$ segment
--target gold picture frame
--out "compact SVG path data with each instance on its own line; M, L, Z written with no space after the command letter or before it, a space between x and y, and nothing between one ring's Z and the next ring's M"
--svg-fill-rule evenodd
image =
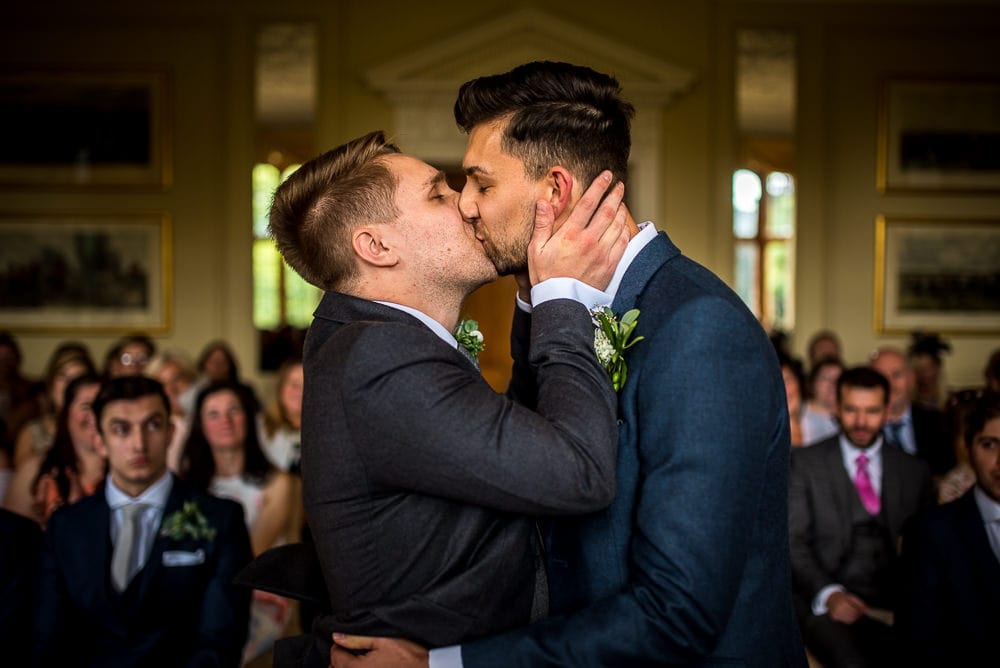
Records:
M967 193L1000 192L1000 89L1000 79L943 80L908 78L893 78L882 81L880 86L876 185L879 192L931 191Z
M0 70L0 187L49 189L114 189L164 190L172 186L171 82L167 72L157 69L109 70L105 69L19 68Z
M36 333L72 333L117 334L133 331L162 334L170 330L172 295L171 215L162 211L112 212L50 212L0 213L0 322L13 331Z
M877 334L900 335L922 330L951 335L971 334L992 335L1000 334L1000 219L956 219L880 216L876 217L875 260L874 327Z

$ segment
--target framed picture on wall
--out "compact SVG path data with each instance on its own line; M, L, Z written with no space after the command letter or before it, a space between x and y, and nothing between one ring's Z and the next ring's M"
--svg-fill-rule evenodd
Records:
M877 186L880 192L915 190L970 192L1000 191L1000 79L954 80L888 79L881 83L877 164Z
M0 323L11 330L39 333L121 333L139 330L152 334L169 331L171 312L171 218L166 212L105 213L0 213Z
M172 181L172 154L168 76L161 70L131 70L39 69L0 69L0 185L53 189L106 187L159 190L169 187Z
M915 218L901 218L878 216L876 220L875 305L875 331L880 334L905 334L918 329L947 334L1000 334L1000 220Z

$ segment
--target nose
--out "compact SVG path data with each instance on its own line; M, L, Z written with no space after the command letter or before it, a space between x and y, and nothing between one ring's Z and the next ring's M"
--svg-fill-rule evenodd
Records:
M468 183L462 190L459 195L458 208L464 220L469 223L475 223L478 219L478 208L470 192Z

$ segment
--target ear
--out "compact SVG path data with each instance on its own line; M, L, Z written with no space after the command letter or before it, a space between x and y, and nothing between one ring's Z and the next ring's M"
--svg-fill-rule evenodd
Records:
M573 190L575 181L571 172L563 166L557 165L550 168L546 176L546 184L549 189L548 199L553 209L554 218L558 221L562 215L570 210L570 206L575 200Z
M95 451L104 459L108 459L108 450L105 444L102 436L100 432L95 432L93 435L93 446Z
M384 233L384 228L376 226L368 226L357 229L354 233L352 239L352 247L356 256L364 263L379 267L390 267L396 265L399 259L395 251L395 244L391 242Z

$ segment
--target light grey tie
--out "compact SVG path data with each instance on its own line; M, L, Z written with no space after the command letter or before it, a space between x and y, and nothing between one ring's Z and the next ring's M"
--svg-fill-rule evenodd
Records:
M457 350L473 364L477 370L480 368L477 356L472 354L467 348L460 344L457 345Z
M119 593L125 590L138 569L138 565L141 548L139 539L140 529L140 523L142 512L147 508L147 504L134 503L122 506L122 521L112 555L111 570L112 584Z

